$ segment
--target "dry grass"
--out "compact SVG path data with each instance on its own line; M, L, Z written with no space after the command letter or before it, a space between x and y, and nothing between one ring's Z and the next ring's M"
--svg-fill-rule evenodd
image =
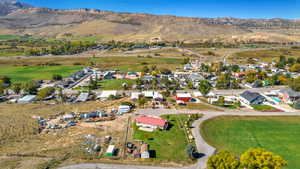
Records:
M125 124L127 116L122 117L110 122L94 123L87 124L83 122L79 123L77 126L61 130L47 134L37 134L38 123L32 117L33 115L45 117L46 118L61 112L73 112L71 111L85 112L100 109L110 109L117 106L122 102L128 99L121 99L116 101L94 102L96 101L79 104L61 105L31 104L0 104L0 166L6 166L3 168L25 168L22 166L27 166L26 169L35 169L41 167L50 166L50 168L65 161L69 161L76 162L80 161L85 162L91 160L98 160L100 155L92 156L84 152L83 137L89 134L97 136L99 138L104 138L105 135L109 135L113 136L115 144L119 147L121 147L122 139L124 132ZM105 150L107 147L101 147Z

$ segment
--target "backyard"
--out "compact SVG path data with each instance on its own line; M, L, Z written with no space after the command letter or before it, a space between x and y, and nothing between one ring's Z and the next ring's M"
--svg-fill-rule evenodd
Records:
M151 132L146 132L138 130L137 126L134 125L134 139L143 141L149 144L149 150L151 150L155 151L154 155L157 161L158 160L162 160L173 161L177 163L189 164L193 162L190 160L186 152L186 148L188 144L185 134L184 129L180 127L179 121L183 121L187 120L188 116L186 115L163 115L162 118L167 119L169 122L169 126L170 126L168 130Z
M300 117L254 117L247 116L243 117L233 116L223 116L212 119L206 121L202 124L201 129L201 134L209 144L215 147L219 150L224 149L235 153L236 154L240 154L244 152L250 148L262 148L280 155L286 160L288 161L288 167L286 168L293 169L297 168L300 164L300 148L299 150L300 144L299 140L300 138Z
M75 72L76 72L82 68L82 66L1 66L0 73L0 75L5 75L11 78L13 82L22 82L34 80L49 80L51 79L53 74L59 74L63 76L64 77L66 77Z

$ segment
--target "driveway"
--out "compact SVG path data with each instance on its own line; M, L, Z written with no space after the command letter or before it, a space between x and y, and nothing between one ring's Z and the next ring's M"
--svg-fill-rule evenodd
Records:
M195 121L192 125L192 132L194 137L198 152L204 155L199 159L197 163L191 166L184 167L180 169L206 169L206 163L209 157L214 154L216 149L208 144L203 138L200 133L200 125L205 121L212 118L219 116L227 115L244 116L248 115L249 116L300 116L300 112L289 112L291 113L283 112L255 112L233 111L220 112L212 111L207 111L205 112L193 110L180 110L158 109L142 109L144 110L139 110L135 113L138 114L153 115L158 116L166 114L192 114L199 113L203 114L203 117ZM129 165L105 164L80 164L72 165L60 168L61 169L167 169L162 167L139 166ZM179 169L177 168L166 168L169 169Z

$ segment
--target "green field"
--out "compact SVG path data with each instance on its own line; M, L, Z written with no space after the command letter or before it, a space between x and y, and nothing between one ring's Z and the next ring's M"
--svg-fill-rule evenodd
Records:
M0 35L0 40L8 40L15 39L19 38L19 36L9 35Z
M134 128L134 139L141 140L149 144L149 150L154 150L156 155L156 159L159 160L174 160L179 163L181 162L183 163L187 161L187 162L191 162L186 152L186 147L188 143L183 129L179 126L178 120L186 121L185 120L189 117L186 115L164 115L162 117L168 120L170 125L171 126L169 130L162 131L148 132L140 131L135 125Z
M51 79L53 74L59 74L65 77L66 77L82 68L81 66L1 66L0 73L0 75L5 75L11 78L13 82L21 82L33 80L47 80Z
M141 71L144 66L147 66L152 67L150 66L155 65L159 68L164 68L173 69L173 70L181 66L182 61L184 60L180 58L155 58L157 57L152 58L148 58L128 57L104 57L102 58L95 58L91 59L91 62L95 63L96 66L100 68L113 69L118 69L118 70L126 72Z
M203 123L201 127L201 133L207 142L218 149L223 149L228 150L236 154L240 154L244 152L250 148L262 148L280 155L284 157L284 159L288 161L288 169L294 169L299 168L300 164L300 117L250 117L224 116L208 120Z

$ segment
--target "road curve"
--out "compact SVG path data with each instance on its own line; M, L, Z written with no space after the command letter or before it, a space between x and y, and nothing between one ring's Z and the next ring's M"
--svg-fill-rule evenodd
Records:
M195 121L192 125L192 132L194 137L198 152L204 155L199 159L197 163L193 165L180 168L183 169L206 169L206 163L209 157L214 154L216 149L208 144L203 138L200 133L200 125L206 120L220 116L228 115L241 116L300 116L300 112L294 112L290 113L284 112L253 112L233 111L219 112L213 111L209 111L205 112L192 110L178 110L158 109L154 110L150 109L139 110L136 114L155 115L160 116L158 115L171 114L192 114L199 113L203 114L203 117ZM78 164L66 166L59 169L179 169L177 168L153 167L147 166L123 165L113 164L91 163L87 164Z

